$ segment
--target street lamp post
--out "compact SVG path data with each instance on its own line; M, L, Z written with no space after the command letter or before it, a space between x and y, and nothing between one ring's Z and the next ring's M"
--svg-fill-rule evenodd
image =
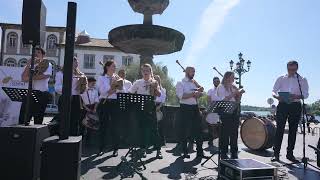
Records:
M241 79L243 74L249 72L251 67L251 61L249 60L248 59L246 63L247 65L247 69L245 69L244 64L245 64L245 60L242 58L243 54L241 52L238 54L239 60L236 64L235 69L234 68L234 61L232 60L229 62L231 71L232 71L239 77L236 77L236 84L238 84L238 88L240 89L244 88L243 87L241 83ZM239 106L239 112L238 110L240 121L241 117L241 101L240 99Z
M241 79L243 74L249 72L251 67L251 61L249 60L247 60L247 62L242 58L243 54L241 53L239 53L238 58L239 56L239 60L236 64L235 69L234 68L234 62L232 59L229 63L230 65L230 69L239 77L235 78L237 79L236 84L238 84L239 88L239 89L243 88L243 87L241 83ZM247 70L244 66L246 62L247 66Z

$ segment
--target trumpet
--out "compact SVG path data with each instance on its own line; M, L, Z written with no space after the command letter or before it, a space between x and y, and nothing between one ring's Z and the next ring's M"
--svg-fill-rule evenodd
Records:
M196 80L192 79L192 82L196 85L197 89L196 90L200 92L203 92L204 90L204 89ZM185 68L182 66L178 60L176 60L176 63L182 68L183 72L186 72Z

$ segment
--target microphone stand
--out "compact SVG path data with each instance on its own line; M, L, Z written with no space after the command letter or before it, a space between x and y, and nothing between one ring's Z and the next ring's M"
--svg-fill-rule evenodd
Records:
M308 117L306 115L306 105L304 99L305 101L302 91L301 83L299 77L302 77L297 73L296 72L298 84L299 86L300 94L302 102L302 114L303 132L303 157L301 162L293 163L290 164L298 164L303 163L304 167L305 170L308 164L309 165L319 170L320 170L319 168L309 163L309 158L306 157L306 145L305 141L306 135L306 122L308 121Z

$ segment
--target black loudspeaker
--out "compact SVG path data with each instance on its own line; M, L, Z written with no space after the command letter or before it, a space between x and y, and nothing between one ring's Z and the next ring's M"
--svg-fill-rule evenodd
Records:
M42 142L45 138L49 137L49 132L48 127L45 125L23 126L20 125L12 127L1 127L0 130L0 180L37 180L40 175L40 150Z
M81 151L82 137L80 136L74 137L70 137L64 140L59 140L59 136L52 136L43 141L43 151L41 155L41 180L80 180L81 166L80 168L81 162Z
M28 44L39 45L43 47L45 41L46 23L46 8L42 1L43 0L23 0L22 22L22 40L24 44Z

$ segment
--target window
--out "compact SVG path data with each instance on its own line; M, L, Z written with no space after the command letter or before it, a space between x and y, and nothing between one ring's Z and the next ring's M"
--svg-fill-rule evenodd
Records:
M123 56L122 59L122 65L127 66L131 65L133 62L133 57L131 56Z
M18 37L17 33L13 32L10 32L7 37L7 41L9 49L10 48L15 48L17 47L17 43Z
M27 62L27 59L25 58L21 59L20 59L18 63L19 68L20 67L22 67L26 66Z
M52 49L50 50L55 49L56 49L57 37L54 35L52 34L48 36L47 39L47 49L49 50Z
M107 61L111 60L114 60L114 56L110 55L104 55L103 57L103 61L104 65Z
M6 59L4 64L5 66L14 67L17 65L16 60L12 58L7 58L9 59Z
M84 68L89 69L95 69L95 55L93 54L84 54Z

